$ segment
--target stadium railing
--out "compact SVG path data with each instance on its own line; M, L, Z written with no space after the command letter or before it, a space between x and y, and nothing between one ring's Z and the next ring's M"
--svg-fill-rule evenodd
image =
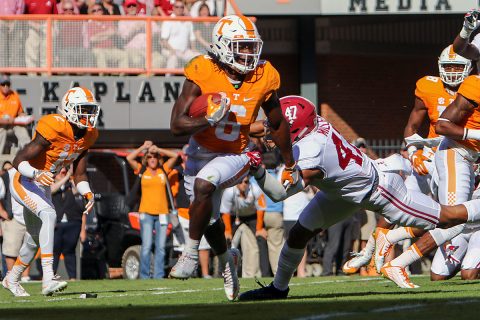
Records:
M149 76L157 74L182 74L185 60L180 58L176 66L167 66L167 61L172 55L162 43L161 36L162 25L167 21L191 22L195 31L207 42L211 42L211 34L214 24L221 18L216 16L203 18L177 17L137 16L133 17L123 16L59 15L12 15L0 17L0 73L55 74L139 74ZM105 36L105 41L100 37L98 43L102 43L103 48L96 47L91 37L113 27L115 35ZM196 39L191 46L196 54L205 54L207 48ZM125 28L137 29L135 36L125 33ZM234 7L234 12L239 9ZM130 43L135 39L135 44Z

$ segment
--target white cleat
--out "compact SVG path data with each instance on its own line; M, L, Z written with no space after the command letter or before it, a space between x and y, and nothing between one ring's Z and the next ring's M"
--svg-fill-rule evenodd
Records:
M66 281L60 281L52 280L47 282L47 283L42 285L42 294L46 296L50 296L54 294L55 293L60 292L67 288L68 284Z
M343 265L342 269L345 274L353 274L357 272L362 267L368 265L372 257L372 252L368 253L364 250L363 250L358 253L353 253L354 256Z
M238 277L237 270L239 264L241 260L241 255L239 249L233 248L226 251L229 255L228 260L222 275L224 279L224 289L228 300L232 301L236 299L239 293L240 289L240 285Z
M196 259L192 257L188 254L184 252L180 257L175 265L171 270L169 274L169 278L172 278L185 280L189 278L193 275L196 270L198 266L198 258Z
M394 245L387 240L386 235L389 230L387 229L377 227L375 233L375 254L374 256L375 266L377 273L380 273L385 261L385 257L389 254Z
M397 266L393 266L389 263L388 263L380 269L383 276L394 282L397 286L401 288L405 288L409 289L418 288L419 286L414 284L410 281L409 277L404 267Z
M7 279L9 279L8 274L6 275L2 282L2 286L6 289L10 291L15 297L26 297L30 296L20 284L19 282L12 282Z

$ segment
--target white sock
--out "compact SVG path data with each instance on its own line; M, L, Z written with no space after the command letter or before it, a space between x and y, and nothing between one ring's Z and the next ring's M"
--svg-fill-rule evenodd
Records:
M404 252L399 256L390 262L391 265L394 266L406 267L417 261L421 259L423 255L421 253L416 245L417 244L414 244L411 246Z
M53 267L53 254L41 254L41 260L43 275L43 279L42 279L44 283L52 280L54 276Z
M440 246L446 242L452 239L458 235L464 230L465 224L461 224L447 229L436 228L432 230L428 231L434 240L437 246Z
M475 199L477 200L471 200L464 203L463 204L466 208L468 216L467 218L467 222L471 222L478 221L480 220L480 199Z
M364 254L368 256L372 256L374 252L375 248L375 239L372 232L370 235L365 247L363 248Z
M194 259L198 260L198 251L200 240L194 240L189 237L186 242L185 247L185 251L188 255Z
M406 239L410 239L415 237L410 227L399 227L397 228L389 231L386 235L387 240L391 243L395 244L400 241Z
M13 282L19 282L22 274L28 266L29 265L25 263L20 260L21 259L17 257L17 258L14 265L10 271L9 271L7 276L9 277L8 281Z
M304 248L300 249L290 248L286 242L281 251L279 259L277 272L274 279L273 283L276 288L283 291L287 289L291 278L294 272L298 266L303 257L305 250Z

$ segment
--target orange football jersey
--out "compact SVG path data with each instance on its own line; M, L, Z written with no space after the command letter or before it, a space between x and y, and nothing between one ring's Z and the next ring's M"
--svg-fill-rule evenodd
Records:
M415 96L423 101L427 110L430 122L428 138L438 137L434 128L437 121L440 115L446 108L449 105L455 100L456 94L452 95L446 90L443 83L439 77L429 76L425 76L416 82Z
M240 88L235 89L224 71L217 66L208 56L197 56L188 63L185 68L185 74L186 78L192 81L200 87L203 94L211 92L224 92L231 101L230 112L224 119L214 126L198 132L194 136L195 140L202 146L213 152L228 153L240 153L247 147L249 140L249 125L255 121L260 107L280 85L280 77L276 69L268 61L260 61L256 69L248 74Z
M77 159L79 155L90 148L94 143L98 136L98 131L96 128L88 129L85 135L78 140L75 140L72 127L63 115L56 114L51 114L41 117L37 125L34 137L38 133L51 143L48 149L43 151L38 157L28 162L36 169L57 172L63 167L67 166Z
M466 78L459 88L458 93L467 99L476 103L478 108L475 108L473 113L468 117L462 125L469 129L480 129L480 111L478 106L480 106L480 76L476 75L471 75ZM469 148L478 152L480 151L480 141L476 140L463 140L458 142Z

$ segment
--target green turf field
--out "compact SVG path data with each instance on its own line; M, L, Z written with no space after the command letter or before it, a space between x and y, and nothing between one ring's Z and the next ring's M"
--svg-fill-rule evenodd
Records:
M25 284L25 288L33 296L26 298L15 298L6 290L1 290L0 319L62 319L66 320L117 319L211 319L215 320L228 319L355 319L472 319L480 319L480 282L466 282L458 278L442 283L431 283L427 277L416 277L412 280L422 288L411 290L399 289L393 284L381 278L354 277L330 277L299 279L293 279L289 299L280 301L240 303L227 301L223 292L223 283L221 279L206 280L194 279L185 281L173 280L138 281L118 280L86 281L70 282L67 290L52 297L44 297L40 295L40 283ZM257 287L253 279L241 279L242 291ZM79 299L80 293L93 292L99 295L94 299Z

